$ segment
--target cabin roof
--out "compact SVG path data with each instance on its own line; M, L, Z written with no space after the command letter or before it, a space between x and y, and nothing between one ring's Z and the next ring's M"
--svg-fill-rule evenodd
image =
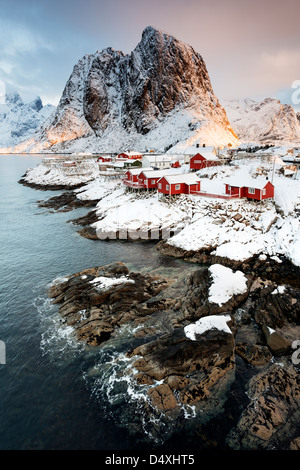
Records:
M131 173L132 175L136 175L142 173L140 172L149 171L153 171L155 170L151 167L144 168L140 167L138 168L129 168L127 171ZM131 163L131 160L130 161Z
M255 179L250 176L248 177L244 175L240 177L238 176L227 179L224 183L229 185L233 187L246 187L250 188L263 189L268 183L272 184L270 181L265 178L259 178Z
M188 185L191 185L199 182L202 180L194 173L185 173L187 174L169 175L165 175L164 177L167 181L169 184L184 183Z

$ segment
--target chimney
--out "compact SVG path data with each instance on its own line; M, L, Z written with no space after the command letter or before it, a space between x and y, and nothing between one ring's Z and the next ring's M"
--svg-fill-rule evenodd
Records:
M196 145L196 148L200 148L198 147L200 146L198 142Z
M203 147L206 147L206 144L204 142Z

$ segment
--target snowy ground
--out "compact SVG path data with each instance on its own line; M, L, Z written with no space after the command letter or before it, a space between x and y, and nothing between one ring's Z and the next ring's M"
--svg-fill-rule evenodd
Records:
M91 167L87 169L86 168L83 174L77 174L75 169L69 168L64 169L54 165L51 168L47 165L41 164L35 167L28 169L26 173L25 179L28 183L32 183L47 186L45 185L50 185L75 186L82 183L88 182L95 179L99 172L98 166L93 163L89 166Z
M300 222L297 213L300 209L300 180L287 178L279 173L279 168L275 168L274 176L275 196L274 201L270 200L262 202L249 201L241 199L227 201L216 199L202 198L195 196L188 198L193 201L195 213L190 224L167 242L172 245L187 250L199 250L203 248L215 247L212 254L234 260L245 260L256 254L267 254L271 256L284 255L296 265L300 265ZM268 175L271 181L273 169L271 164L262 165L260 161L251 159L235 162L235 166L228 166L217 169L213 168L203 170L197 173L203 177L202 189L212 192L212 188L221 195L224 181L233 174L248 175L261 177L261 173Z
M99 238L118 238L144 239L158 239L160 230L163 239L168 239L169 244L183 249L196 251L205 248L213 248L212 254L234 260L245 260L256 254L275 256L283 254L296 265L300 265L300 225L298 213L300 212L300 175L289 179L280 173L280 165L275 165L273 173L273 164L266 159L240 159L229 165L199 170L198 175L202 178L201 189L209 193L224 194L226 180L232 176L272 179L275 187L275 198L264 202L250 201L243 199L226 200L193 195L180 195L175 200L161 199L156 191L138 193L127 191L121 180L110 180L97 176L97 172L84 176L68 178L58 170L40 165L30 170L26 180L42 184L65 184L84 181L84 177L92 180L76 191L78 199L99 199L96 209L99 220L93 225Z

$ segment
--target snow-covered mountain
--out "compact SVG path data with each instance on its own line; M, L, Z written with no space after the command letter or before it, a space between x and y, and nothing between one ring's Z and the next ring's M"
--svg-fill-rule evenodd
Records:
M136 148L141 151L152 149L163 151L171 147L173 151L197 143L220 145L237 144L238 140L227 118L225 111L214 94L204 60L192 47L161 31L148 26L143 32L141 41L130 55L110 48L86 55L76 64L66 85L54 116L34 134L33 138L16 147L13 151L39 151L44 150L56 152L63 151L119 151L130 148Z
M24 101L18 93L10 93L5 95L5 103L0 103L0 147L6 147L15 145L29 138L45 121L51 114L55 110L55 106L49 105L43 106L41 99L37 97L33 100L28 102Z
M248 142L283 143L295 142L300 141L300 113L296 113L294 109L291 105L283 104L277 99L267 98L259 102L249 99L227 100L222 102L230 122L241 141Z

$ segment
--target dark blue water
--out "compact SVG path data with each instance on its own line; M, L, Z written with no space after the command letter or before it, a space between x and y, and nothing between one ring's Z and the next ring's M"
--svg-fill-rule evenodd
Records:
M51 305L47 296L47 287L56 278L77 272L88 267L101 265L122 260L137 270L157 268L180 269L180 262L161 257L152 243L138 243L93 241L80 237L77 233L78 227L66 221L85 214L88 209L78 209L70 213L50 213L44 209L38 208L37 201L60 193L39 191L20 185L18 181L28 167L36 166L42 158L38 156L0 156L0 322L0 339L6 343L6 364L0 364L0 449L82 449L123 450L141 448L126 426L119 427L115 417L102 406L101 392L105 376L101 375L93 381L87 380L99 366L99 353L94 348L88 349L75 343L69 330L60 325L56 307Z

